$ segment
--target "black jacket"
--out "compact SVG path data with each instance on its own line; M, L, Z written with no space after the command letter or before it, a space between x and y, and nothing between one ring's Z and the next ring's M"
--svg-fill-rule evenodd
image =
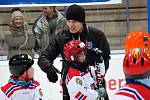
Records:
M88 48L89 50L94 47L96 47L100 49L103 53L103 57L106 69L105 68L106 72L109 67L110 52L110 48L107 40L103 32L95 28L91 27L85 27L82 33L78 34L72 35L73 34L68 31L70 30L64 30L56 35L53 39L49 44L46 50L42 51L40 57L39 55L38 64L43 71L44 71L49 67L47 67L48 65L53 63L53 62L59 54L61 54L63 61L63 65L65 61L63 53L63 48L64 44L68 42L70 40L75 39L79 39L83 42L87 42L88 44ZM87 50L88 58L87 56L88 64L90 65L94 65L94 62L93 57L96 57L92 54L88 53L88 51Z

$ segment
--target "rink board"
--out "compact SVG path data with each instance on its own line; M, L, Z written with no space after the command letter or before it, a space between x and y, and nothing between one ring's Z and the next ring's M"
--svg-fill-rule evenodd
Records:
M98 5L102 4L100 5L109 4L118 4L122 3L122 0L0 0L0 7L30 7L45 6L67 6L72 4L85 5Z
M120 54L116 55L111 55L110 66L107 72L106 77L106 83L107 89L109 96L110 100L112 96L115 92L117 90L123 85L125 81L124 80L124 76L122 68L122 65L124 54ZM41 71L37 64L37 59L35 59L34 67L35 71L35 79L40 82L41 86L41 87L46 98L48 98L50 100L62 100L62 90L60 84L59 86L59 81L56 83L51 83L48 81L45 73ZM2 83L1 85L5 84L8 80L10 75L9 72L8 65L8 61L0 61L0 82ZM59 69L61 69L61 58L57 58L54 63L55 66ZM60 76L59 74L59 78L60 80Z

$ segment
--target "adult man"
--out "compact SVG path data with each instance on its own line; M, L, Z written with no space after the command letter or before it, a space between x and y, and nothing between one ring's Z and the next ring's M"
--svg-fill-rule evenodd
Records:
M56 9L55 10L55 6L44 6L43 9L43 14L40 15L35 22L33 26L33 29L32 30L35 35L36 41L36 46L34 50L36 51L34 52L40 52L40 51L45 49L52 37L54 35L66 27L66 20L62 14Z
M88 49L86 54L87 58L87 61L89 65L95 65L95 56L96 58L96 59L100 59L102 57L98 56L96 57L96 53L93 50L93 48L97 48L101 50L103 52L103 56L105 65L105 70L106 72L109 66L110 52L110 48L105 36L103 32L97 29L90 27L86 26L85 19L85 9L80 6L74 4L74 5L69 6L66 11L66 15L67 23L69 29L68 30L64 30L56 35L49 44L46 50L42 52L38 60L38 64L43 71L47 73L47 78L48 76L49 81L55 83L58 79L58 75L57 77L56 71L52 64L56 57L61 53L61 55L63 59L62 78L63 97L64 100L69 100L69 96L66 88L65 81L64 83L69 67L69 62L66 61L64 57L63 50L64 44L71 40L79 40L83 42L88 45ZM107 98L106 100L109 98L107 97L105 98Z
M149 50L150 44L150 34L146 32L132 32L126 37L125 46L126 52L123 63L123 68L125 75L126 80L126 84L121 88L117 91L112 99L113 100L150 100L150 64L150 48Z

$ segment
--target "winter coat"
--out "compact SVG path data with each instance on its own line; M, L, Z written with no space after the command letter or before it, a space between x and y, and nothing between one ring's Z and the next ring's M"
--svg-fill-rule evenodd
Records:
M35 39L33 34L31 34L28 32L27 23L23 22L25 23L21 26L22 27L16 28L12 25L9 26L9 29L10 33L5 35L5 40L8 46L8 54L7 59L11 58L13 55L20 54L20 53L29 54L30 56L34 56L33 52L32 51L32 50L35 46Z
M53 36L54 35L60 31L62 31L66 26L66 20L62 14L57 10L55 10L54 16L50 19L48 18L43 14L40 16L39 17L35 22L33 25L32 32L34 33L36 40L36 45L35 50L44 50L47 46L50 43L48 42L52 40L51 39Z
M91 27L85 27L82 33L73 35L73 34L68 31L70 30L63 30L63 31L58 33L55 37L54 36L51 42L50 40L48 47L47 46L46 50L42 51L40 56L38 60L38 64L43 71L45 71L49 66L49 64L53 63L53 62L59 54L61 54L63 61L63 65L63 69L66 69L64 66L66 66L67 62L65 60L63 53L63 48L64 44L71 40L75 39L79 39L83 42L87 42L88 46L87 55L87 59L88 65L95 65L95 61L94 61L93 57L96 57L90 51L91 49L95 47L100 49L103 53L102 57L103 56L105 67L106 72L109 67L110 53L110 48L107 40L103 32L95 28Z

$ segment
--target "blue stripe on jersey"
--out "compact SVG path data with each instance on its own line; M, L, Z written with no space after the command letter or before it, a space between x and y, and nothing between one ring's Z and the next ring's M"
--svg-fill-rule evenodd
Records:
M134 95L136 95L134 96L138 99L136 100L143 100L141 96L136 90L129 88L123 88L118 91L127 91L125 92L130 93Z
M19 87L19 85L15 85L11 86L6 92L6 96L7 95L15 88Z
M82 99L84 95L82 93L79 98L78 99L78 100L82 100Z

